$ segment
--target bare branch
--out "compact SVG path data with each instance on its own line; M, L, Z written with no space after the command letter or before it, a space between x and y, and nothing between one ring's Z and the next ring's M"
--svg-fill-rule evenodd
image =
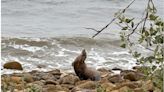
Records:
M127 7L126 7L115 17L105 26L100 30L95 30L95 29L93 30L98 32L91 37L94 38L95 37L102 32L104 30L111 24L119 17L133 4L135 0L131 0L133 1L129 4L128 5ZM90 29L91 29L91 28L90 27Z

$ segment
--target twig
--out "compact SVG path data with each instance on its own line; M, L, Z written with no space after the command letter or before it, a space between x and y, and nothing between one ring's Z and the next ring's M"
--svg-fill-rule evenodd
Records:
M100 30L97 30L92 28L88 28L86 29L91 29L97 32L97 33L92 36L93 39L95 37L99 34L111 24L119 17L133 4L135 0L134 0L126 7L115 17L105 26Z
M84 29L88 29L98 32L96 29L92 28L86 28Z
M149 4L151 0L149 0L147 6L146 15L144 19L143 28L142 26L142 31L145 30L145 26L147 18L148 18L148 13L149 15L148 10Z

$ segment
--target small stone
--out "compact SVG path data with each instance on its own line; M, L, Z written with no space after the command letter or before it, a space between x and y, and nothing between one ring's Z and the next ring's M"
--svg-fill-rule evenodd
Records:
M10 61L6 63L2 66L5 67L3 68L10 69L23 70L22 66L19 62L15 61Z

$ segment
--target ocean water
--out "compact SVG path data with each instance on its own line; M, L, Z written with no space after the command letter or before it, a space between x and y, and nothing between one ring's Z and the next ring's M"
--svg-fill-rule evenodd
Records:
M114 23L95 39L91 39L91 37L95 32L95 31L84 29L88 27L100 29L112 19L114 15L114 13L123 8L126 7L131 0L1 0L2 16L2 23L1 21L2 28L2 32L1 55L2 53L1 62L2 62L1 67L6 62L10 60L14 60L18 61L23 65L24 71L35 70L35 69L48 71L52 69L57 68L64 70L72 71L72 67L71 64L74 60L76 56L80 53L82 49L86 49L88 57L87 58L86 63L90 66L98 68L101 67L105 67L109 68L118 67L125 69L129 69L136 63L134 58L129 54L127 49L123 49L119 47L120 43L119 38L119 28ZM128 9L126 14L130 17L132 16L137 19L141 18L146 4L148 0L136 0L134 4ZM163 17L163 8L164 0L154 0L154 2L157 7L159 16ZM12 73L17 71L3 69L1 73ZM36 66L45 65L45 67L40 69Z

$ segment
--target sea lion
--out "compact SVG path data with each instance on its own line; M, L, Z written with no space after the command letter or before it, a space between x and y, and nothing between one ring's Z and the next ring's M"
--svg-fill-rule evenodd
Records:
M81 80L85 80L90 79L94 81L96 81L100 80L101 76L100 78L100 73L94 69L87 67L87 66L84 61L86 60L87 55L85 49L83 49L80 55L76 57L76 58L72 64L72 65L74 68L74 70L76 74Z

